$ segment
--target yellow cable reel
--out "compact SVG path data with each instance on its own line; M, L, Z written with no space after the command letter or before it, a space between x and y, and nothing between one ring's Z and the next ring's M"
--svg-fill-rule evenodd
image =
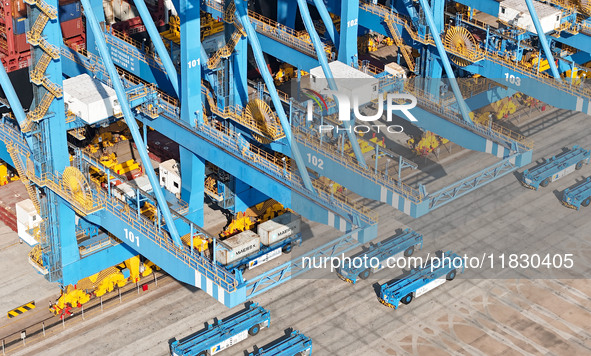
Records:
M75 167L70 166L65 168L62 178L62 187L72 198L79 205L87 209L91 208L93 204L93 196L90 187L83 174Z
M446 33L444 41L446 45L462 55L462 56L467 57L469 56L470 52L474 50L476 41L470 32L466 28L459 26L454 26L449 29ZM469 65L471 62L464 58L454 55L450 55L449 57L451 61L458 65L462 67Z
M260 143L267 144L274 140L283 133L278 117L272 110L266 102L260 99L254 99L247 104L243 112L242 116L245 121L254 123L255 126L259 129L260 133L253 133L253 137Z

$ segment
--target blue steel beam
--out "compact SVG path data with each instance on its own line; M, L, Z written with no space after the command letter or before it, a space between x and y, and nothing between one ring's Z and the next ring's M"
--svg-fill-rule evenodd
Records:
M331 91L337 92L338 88L335 81L331 70L329 66L324 47L317 33L311 18L306 0L297 0L302 19L314 46L320 63ZM367 166L355 134L352 128L351 120L342 121L348 137L359 165L366 168ZM335 95L335 99L338 103L338 99Z
M314 0L314 3L318 11L325 26L327 32L330 38L337 48L337 51L340 41L340 37L338 32L337 32L331 17L323 0Z
M458 85L446 52L440 38L433 16L431 9L426 0L419 0L420 3L424 11L425 17L427 21L433 38L440 56L441 61L443 65L450 83L450 85L458 103L461 115L466 122L471 122L468 109L465 103L460 89Z
M129 128L135 143L142 162L158 203L159 208L162 213L172 238L179 248L183 248L178 232L166 200L154 171L149 157L136 121L128 102L123 85L111 58L108 50L104 36L97 21L91 6L89 0L81 0L83 6L85 10L87 20L87 24L90 24L91 31L94 33L97 46L104 65L109 75L124 114L124 118Z
M336 0L340 2L340 14L341 18L340 37L338 60L348 65L352 65L357 68L358 48L358 43L359 23L358 19L359 15L359 0Z
M179 91L178 74L167 50L149 12L145 4L144 0L134 0L134 2L144 25L152 41L165 69L169 79L178 97L180 95Z
M197 2L188 0L180 0L180 5L177 9L180 19L180 39L181 43L180 48L181 84L180 82L181 119L193 126L203 124L202 100L201 87L201 68L200 64L201 50L201 42L194 37L200 35L201 22L200 19L200 8Z
M293 137L290 124L283 108L281 101L278 96L274 81L269 71L265 61L263 55L256 33L250 22L245 5L241 0L235 0L236 11L235 16L241 24L245 30L254 55L257 66L269 91L274 106L279 118L289 144L292 151L292 155L305 186L309 190L313 192L314 190L313 186L303 160L300 154L297 144L293 142Z
M557 81L561 81L561 78L557 68L554 60L553 55L549 47L548 42L540 22L533 3L532 4L532 0L525 0L527 6L538 36L540 44L541 44L548 61L553 76Z

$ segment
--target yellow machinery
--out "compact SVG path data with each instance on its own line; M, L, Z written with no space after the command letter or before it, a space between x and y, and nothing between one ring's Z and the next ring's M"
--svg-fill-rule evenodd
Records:
M320 176L318 180L324 186L329 188L330 193L334 194L337 193L343 193L347 189L346 188L339 184L325 177Z
M153 262L147 261L142 264L139 256L135 256L120 264L109 268L81 280L74 286L70 285L63 291L58 299L50 308L51 312L62 317L71 314L70 309L74 307L79 307L91 300L92 296L100 297L113 290L117 287L124 287L128 281L133 282L139 282L142 277L149 276L155 270L160 270ZM129 276L127 279L122 272L126 268L129 272Z
M370 34L366 34L358 38L358 52L361 54L367 54L365 53L376 51L378 48L378 42L374 37L374 36Z
M432 152L438 147L449 142L448 140L428 131L427 131L419 138L412 138L407 141L407 143L412 150L419 156L427 156Z
M576 85L580 85L586 78L588 75L588 71L583 68L579 68L575 67L573 70L569 70L565 72L564 71L563 77L568 78L571 82L572 83Z
M75 167L69 166L64 169L62 176L61 185L64 191L68 192L72 199L80 206L89 209L93 206L93 196L90 187L83 174Z
M538 55L530 52L525 54L522 59L521 62L522 65L528 68L533 68L537 70L539 65L539 72L542 72L550 69L550 66L546 58L540 61L540 60Z
M288 211L284 206L272 199L266 201L251 207L244 212L239 212L236 216L224 230L220 235L220 237L229 237L240 232L252 229L258 224L272 219Z
M207 37L223 31L224 27L223 22L215 20L210 13L201 12L201 41ZM177 44L180 44L180 18L177 16L170 16L169 21L169 29L159 34L163 37ZM166 40L164 45L167 45Z
M196 251L200 252L204 252L208 250L209 246L209 241L203 235L199 234L193 234L193 249ZM187 247L191 247L190 234L191 233L189 233L182 236L181 239L183 242Z
M288 209L284 208L283 205L272 199L268 200L260 203L246 210L245 214L246 216L255 217L259 223L267 221L272 219L288 211Z
M449 28L446 32L444 40L444 43L448 46L452 48L458 53L465 57L469 57L470 53L475 49L475 45L476 41L470 32L464 27L458 26L454 26ZM460 66L466 66L472 62L459 56L451 55L450 58L454 63Z
M495 119L500 120L506 118L510 115L515 113L517 109L516 100L512 97L507 97L490 104L493 110ZM518 100L518 97L514 98Z
M79 289L74 289L71 285L67 287L66 293L62 291L62 293L54 305L50 306L50 311L57 315L61 315L62 319L66 315L70 315L69 309L73 307L79 307L86 303L90 300L91 296L83 290Z
M282 63L277 73L275 74L274 79L275 85L279 85L283 83L287 82L296 76L297 71L294 67L286 63Z
M256 223L256 219L252 217L248 216L241 212L239 212L236 216L230 223L224 231L220 235L220 237L229 237L240 232L248 230L254 228Z
M266 102L260 99L254 99L249 101L244 110L242 115L242 119L256 126L261 134L253 133L253 138L262 143L267 144L275 140L280 135L283 133L279 119L275 113Z
M2 186L19 179L18 175L15 174L5 162L1 162L0 165L0 186Z
M369 140L369 142L361 138L358 138L358 142L360 147L363 154L370 152L375 151L375 144L381 147L385 147L384 139L378 140L374 133L374 137ZM344 150L350 157L356 157L349 142L347 141L344 146ZM372 144L369 143L374 143Z
M223 31L224 30L224 26L223 22L215 20L210 13L205 12L201 12L201 40L207 37Z

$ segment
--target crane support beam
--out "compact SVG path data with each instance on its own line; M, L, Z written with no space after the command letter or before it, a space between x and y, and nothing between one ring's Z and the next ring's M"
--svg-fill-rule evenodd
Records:
M249 20L245 4L240 0L235 0L236 10L235 15L247 33L247 37L250 44L259 70L269 91L273 103L291 149L293 157L304 184L307 189L313 192L314 190L312 183L298 148L297 143L293 143L293 137L290 123L286 115L281 101L278 96L274 81L270 73L264 58L256 32Z
M135 5L139 13L143 23L160 58L170 81L178 97L180 95L179 90L179 83L178 74L167 50L148 10L145 4L144 0L134 0Z
M320 39L312 21L307 4L305 0L297 0L301 16L307 31L313 43L321 66L331 91L337 92L338 88L335 81L331 70L329 66L324 47ZM346 129L346 132L354 152L359 165L365 168L368 168L366 164L355 134L352 129L350 120L342 121Z
M339 45L340 37L338 32L337 32L331 17L325 4L322 0L314 0L314 3L323 22L326 28L328 34L333 43L337 46Z
M89 0L81 0L87 18L87 22L95 36L96 43L101 57L114 87L126 121L137 148L139 154L157 201L166 223L172 239L178 247L182 249L182 243L172 216L158 180L153 169L148 153L137 124L128 102L123 85L108 50L106 42Z
M539 41L542 46L553 76L557 81L561 81L561 78L555 63L554 58L548 44L548 42L540 22L533 3L532 0L525 0L527 6L529 11L537 33Z
M419 0L427 21L437 49L439 53L441 60L450 83L453 92L456 99L463 119L467 122L471 122L469 115L469 111L465 103L449 60L439 34L429 5L426 0Z

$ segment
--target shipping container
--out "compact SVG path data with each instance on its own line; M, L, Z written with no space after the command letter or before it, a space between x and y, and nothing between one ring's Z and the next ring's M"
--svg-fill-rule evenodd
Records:
M271 220L262 223L258 226L257 231L263 245L268 246L276 242L294 235L300 233L301 227L301 218L291 213L285 213Z
M173 194L180 195L181 191L181 178L178 163L173 159L171 159L159 164L159 173L160 185Z
M83 23L81 18L76 18L78 19L74 19L67 21L61 22L62 36L66 39L72 38L83 35L84 31Z
M17 227L17 232L20 239L25 242L31 246L38 244L34 237L31 233L30 230L38 226L41 222L41 218L36 209L31 199L27 199L16 203Z
M18 17L20 18L13 18L13 31L15 35L25 34L26 32L26 24L27 18L23 17Z
M138 186L139 189L147 193L151 193L152 191L152 187L150 182L147 176L145 174L134 179L134 183Z
M23 34L17 35L14 36L15 43L15 47L14 49L16 53L22 53L30 51L30 45L27 41L26 35L24 32Z
M86 41L84 31L83 32L80 36L76 36L71 38L65 39L64 42L68 47L78 52L82 51L86 49Z
M66 4L62 4L60 1L59 12L59 19L61 23L75 19L81 19L81 6L79 2L74 2Z
M179 149L179 144L176 142L171 140L166 136L155 130L149 130L147 136L148 148L149 154L151 159L159 163L161 163L171 159L178 161L180 160Z
M10 0L10 1L12 5L12 17L15 18L22 17L26 17L27 15L27 9L26 5L23 0Z
M244 258L247 256L257 252L260 248L260 239L258 235L252 231L248 230L240 233L223 241L219 242L220 245L216 251L216 260L225 265Z
M63 81L65 108L73 113L77 116L89 124L96 124L111 117L121 113L121 108L114 90L97 80L92 78L88 74L83 74Z

